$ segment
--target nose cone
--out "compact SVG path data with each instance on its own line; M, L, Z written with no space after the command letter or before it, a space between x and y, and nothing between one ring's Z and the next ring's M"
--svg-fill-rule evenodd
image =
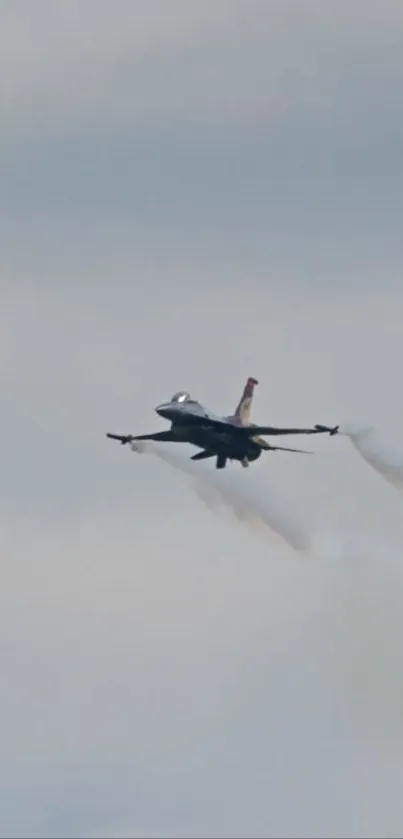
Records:
M165 419L174 419L178 412L177 406L173 406L172 403L164 403L156 407L156 413L160 416Z

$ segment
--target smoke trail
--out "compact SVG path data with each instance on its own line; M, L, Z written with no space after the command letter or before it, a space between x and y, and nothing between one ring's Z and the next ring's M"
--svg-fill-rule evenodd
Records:
M168 451L156 444L131 444L133 452L153 454L174 468L191 477L194 490L207 506L214 511L226 505L237 519L255 528L264 526L269 528L278 535L297 552L323 552L325 542L305 521L306 516L298 515L296 510L290 511L290 502L266 487L263 489L250 482L248 474L242 473L242 480L236 480L236 475L222 472L218 473L205 470L176 454ZM335 544L326 541L325 554L334 554Z
M403 491L403 453L390 448L380 437L376 429L370 426L361 426L350 424L346 424L340 433L349 437L353 445L359 453L371 467L384 477L387 481L397 489Z

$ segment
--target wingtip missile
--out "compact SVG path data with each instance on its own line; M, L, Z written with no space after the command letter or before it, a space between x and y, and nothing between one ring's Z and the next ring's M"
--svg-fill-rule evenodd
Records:
M110 439L113 439L119 441L122 445L131 443L134 438L130 435L119 435L111 433L106 433L106 437Z
M333 427L329 427L324 425L319 424L315 424L315 428L318 432L329 433L330 436L333 436L339 432L339 425L337 425Z

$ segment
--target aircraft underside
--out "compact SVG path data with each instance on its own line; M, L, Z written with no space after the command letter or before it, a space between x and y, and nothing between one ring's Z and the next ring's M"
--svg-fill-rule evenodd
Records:
M107 433L108 437L119 441L123 445L138 441L173 442L188 443L201 450L191 458L196 461L212 458L216 458L216 468L221 469L225 467L228 459L238 461L245 467L252 461L258 459L263 451L278 450L291 452L308 453L306 450L272 445L265 440L264 436L293 435L327 433L334 436L338 431L338 426L332 427L317 425L312 428L278 427L250 423L250 411L254 388L257 383L256 379L249 377L247 381L235 413L225 417L218 416L208 410L200 403L190 397L189 393L182 391L175 393L168 403L164 403L155 408L156 413L172 424L168 430L135 436Z
M177 429L173 428L172 432L178 441L187 442L203 450L190 458L197 461L206 459L216 457L216 469L224 469L228 460L236 460L242 463L244 467L248 466L250 462L256 460L261 454L261 447L249 439L238 443L234 441L230 434L224 432L220 434L212 432L211 430L202 428L194 429L189 434L189 429Z
M230 449L224 449L219 451L216 449L213 451L207 449L199 452L190 458L194 461L198 461L215 457L216 459L216 469L224 469L228 460L239 460L243 467L248 467L250 462L257 459L260 455L260 450L252 456L245 456L241 457L239 453L235 453Z
M239 461L243 467L248 467L250 463L259 458L263 450L279 450L291 452L310 453L305 450L271 445L260 436L249 436L242 438L232 434L228 429L222 431L203 425L186 426L173 424L170 430L136 436L126 435L106 434L110 438L119 440L123 445L136 440L148 440L158 442L167 442L188 443L202 450L190 458L195 461L216 458L216 469L224 469L228 460Z

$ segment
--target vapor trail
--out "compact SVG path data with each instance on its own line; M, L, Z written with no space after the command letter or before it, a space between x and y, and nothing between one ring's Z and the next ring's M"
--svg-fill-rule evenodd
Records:
M354 447L370 466L380 474L391 484L398 490L403 490L403 453L399 452L392 448L382 440L376 429L370 426L361 426L350 424L346 424L340 433L349 437Z
M269 528L278 535L296 552L317 551L319 544L317 535L305 520L307 516L291 509L292 503L267 487L261 488L250 480L251 476L244 473L238 476L229 473L206 470L175 453L169 452L161 446L151 443L131 443L133 452L153 454L174 468L191 477L193 489L210 509L216 510L223 506L228 507L237 519L254 527L263 525ZM329 542L325 550L329 550Z

